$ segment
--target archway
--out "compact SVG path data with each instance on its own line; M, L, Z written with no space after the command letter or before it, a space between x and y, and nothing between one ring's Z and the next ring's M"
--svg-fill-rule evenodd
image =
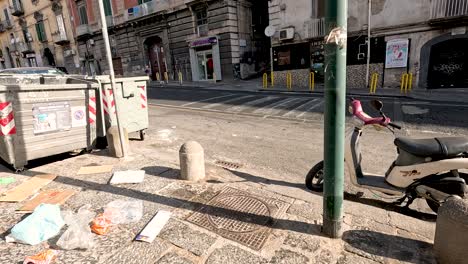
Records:
M468 51L466 48L468 45L468 34L463 35L446 35L435 38L427 42L421 49L421 63L420 86L430 89L445 88L468 88Z
M163 47L162 39L158 36L154 36L146 39L144 43L147 53L147 57L149 60L150 67L152 72L152 79L156 81L156 73L159 73L160 78L162 79L164 78L164 74L167 70L166 68L166 64ZM149 63L144 63L147 64Z

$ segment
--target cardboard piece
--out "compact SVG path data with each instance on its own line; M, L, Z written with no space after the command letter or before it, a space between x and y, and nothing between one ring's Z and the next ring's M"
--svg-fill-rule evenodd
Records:
M57 176L49 174L39 175L35 176L12 189L6 192L0 196L0 202L19 202L24 200L37 192L44 186L53 181Z
M112 184L136 183L140 183L144 181L145 171L143 170L130 170L126 171L122 171L114 172L113 176L110 181L109 183Z
M104 165L100 166L93 166L81 167L77 174L80 175L93 174L104 173L112 171L113 167L112 165Z
M152 243L156 237L161 231L164 227L170 218L172 214L172 213L168 211L160 210L150 221L145 227L137 236L135 239L137 241Z
M58 205L63 205L66 201L67 200L77 192L73 190L47 190L40 193L35 197L24 204L21 208L17 209L17 211L26 213L31 212L33 212L36 207L42 203Z

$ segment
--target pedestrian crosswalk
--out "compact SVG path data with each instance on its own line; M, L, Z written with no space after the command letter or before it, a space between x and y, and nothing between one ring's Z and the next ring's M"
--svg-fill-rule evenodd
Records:
M170 107L173 106L191 109L222 112L236 114L246 114L267 117L278 117L290 119L298 119L302 120L315 119L323 112L323 98L296 96L265 95L238 93L233 93L231 94L226 94L204 98L200 100L191 102L181 101L178 103L175 101L171 101L170 104L157 102L157 105Z

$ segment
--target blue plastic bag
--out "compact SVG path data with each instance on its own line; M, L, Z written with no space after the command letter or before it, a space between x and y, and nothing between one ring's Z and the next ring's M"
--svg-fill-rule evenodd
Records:
M61 229L64 225L64 221L61 215L60 208L58 205L45 204L41 204L36 208L32 214L19 223L14 226L11 231L11 236L16 240L30 245L34 245L38 244L55 236L58 235Z

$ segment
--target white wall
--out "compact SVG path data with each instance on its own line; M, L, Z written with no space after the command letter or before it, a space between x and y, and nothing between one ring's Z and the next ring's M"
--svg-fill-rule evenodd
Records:
M277 31L275 37L278 38L279 34L279 30L285 28L290 27L294 27L297 34L295 37L295 40L299 40L305 36L304 31L304 22L311 18L312 10L312 0L272 0L269 4L270 24L276 27ZM286 6L285 10L281 10L281 7L284 3Z

